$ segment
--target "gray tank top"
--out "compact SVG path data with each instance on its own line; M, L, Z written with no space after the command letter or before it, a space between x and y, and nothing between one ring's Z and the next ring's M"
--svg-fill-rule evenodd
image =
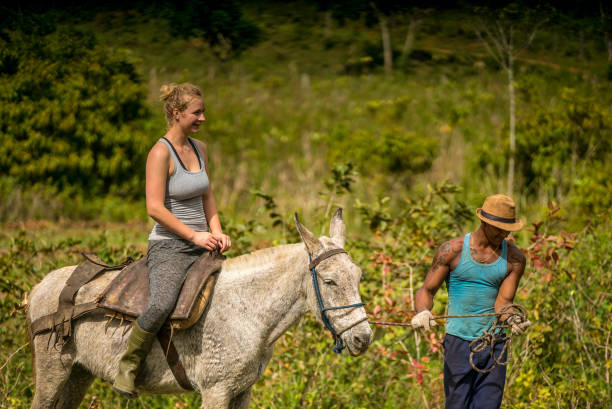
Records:
M174 164L174 173L166 180L166 188L164 204L169 211L183 223L198 232L210 230L204 213L202 197L209 187L209 180L205 170L204 161L200 152L192 138L188 137L189 141L197 155L200 166L200 171L191 172L186 169L180 158L171 143L163 137L158 140L162 142L167 146ZM149 236L149 241L172 239L182 239L181 237L168 230L163 226L156 222Z

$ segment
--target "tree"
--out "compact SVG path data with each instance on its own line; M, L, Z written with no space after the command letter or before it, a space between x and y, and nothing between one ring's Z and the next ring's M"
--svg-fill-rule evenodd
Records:
M224 60L243 51L258 42L261 36L261 30L252 22L244 18L239 2L234 0L219 2L207 0L178 0L166 2L167 12L171 27L175 34L185 37L190 36L199 36L206 40L220 59Z
M337 21L352 20L365 17L365 21L368 26L376 24L380 27L380 34L384 69L387 74L391 73L393 69L393 49L391 35L391 27L398 21L410 20L405 41L402 50L402 63L404 62L414 43L415 34L417 26L421 19L427 14L428 10L418 7L414 1L409 5L405 2L401 2L386 0L353 0L351 1L343 0L335 2L327 2L319 1L317 2L319 9L331 14Z
M600 18L603 34L604 32L604 39L607 52L607 61L612 63L612 17L610 13L609 7L604 6L603 2L600 2Z
M609 209L612 204L612 197L609 193L610 185L610 155L612 151L612 114L608 105L600 102L597 98L582 95L575 90L567 88L561 91L557 103L552 106L544 105L522 110L521 115L523 119L517 128L517 137L518 169L525 185L524 192L528 194L536 194L558 202L569 197L586 216Z
M0 175L10 178L20 186L32 186L38 184L63 190L94 195L112 192L125 197L137 197L142 195L146 154L152 142L141 130L143 119L150 118L150 112L146 105L146 88L128 52L110 50L97 43L92 34L72 29L26 33L18 29L13 31L5 31L0 39L0 153Z
M515 2L499 10L481 9L479 15L475 29L476 34L488 52L505 72L507 76L509 103L509 148L507 186L508 195L512 195L514 188L516 141L515 129L516 125L515 88L515 62L520 53L530 46L540 27L546 20L539 13L520 7Z

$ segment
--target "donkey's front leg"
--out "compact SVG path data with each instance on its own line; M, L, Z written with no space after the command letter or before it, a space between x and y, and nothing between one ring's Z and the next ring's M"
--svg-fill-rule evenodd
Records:
M213 387L206 389L201 389L201 393L202 401L201 409L228 409L231 399L228 389L223 385L217 385Z
M248 409L250 402L252 387L250 387L232 399L229 406L230 409Z

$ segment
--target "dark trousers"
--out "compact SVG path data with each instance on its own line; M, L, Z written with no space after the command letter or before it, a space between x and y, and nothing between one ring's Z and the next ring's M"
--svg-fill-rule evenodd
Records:
M506 366L498 366L487 374L480 373L473 369L469 361L470 351L469 346L470 342L446 333L443 344L444 348L444 385L446 400L445 409L497 409L501 407L506 375ZM494 363L490 355L490 351L488 347L482 352L475 354L473 360L475 365L481 369L489 368ZM505 343L499 343L494 346L494 353L497 358ZM505 351L503 357L497 359L503 363L508 358Z
M137 320L138 326L148 332L157 333L174 309L189 268L205 251L205 249L185 240L173 239L150 241L147 256L147 265L149 272L149 284L150 296L148 305Z

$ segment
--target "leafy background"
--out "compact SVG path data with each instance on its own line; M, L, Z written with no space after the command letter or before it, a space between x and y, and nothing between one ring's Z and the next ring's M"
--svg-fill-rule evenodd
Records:
M445 4L345 1L284 3L271 1L94 2L86 6L67 0L19 7L2 7L0 41L0 336L0 407L29 408L33 392L33 378L21 306L25 294L51 269L78 263L81 251L94 251L110 262L143 255L151 225L144 206L144 163L149 149L165 128L158 92L163 83L189 81L203 88L208 119L199 136L209 147L211 176L224 227L234 240L232 255L299 240L291 220L296 211L313 232L325 234L332 210L343 206L348 228L347 250L363 270L362 297L373 320L410 321L414 291L421 285L437 246L478 226L473 211L489 193L507 192L509 111L507 74L475 34L480 19L523 27L534 16L542 23L529 46L515 59L514 82L516 93L516 170L513 194L528 228L512 237L529 259L516 301L528 308L533 327L514 342L503 408L605 408L610 400L610 281L610 183L611 115L610 14L604 3L588 2L579 8L560 4ZM363 357L334 356L327 331L309 314L277 342L275 355L253 393L252 407L391 408L400 407L443 408L441 329L427 335L399 328L375 328L375 341ZM85 408L132 407L199 407L198 395L142 397L128 404L97 380L81 405ZM386 66L381 34L384 20L389 32L392 68ZM444 287L436 297L435 313L444 314L447 298ZM412 47L405 46L412 31Z

